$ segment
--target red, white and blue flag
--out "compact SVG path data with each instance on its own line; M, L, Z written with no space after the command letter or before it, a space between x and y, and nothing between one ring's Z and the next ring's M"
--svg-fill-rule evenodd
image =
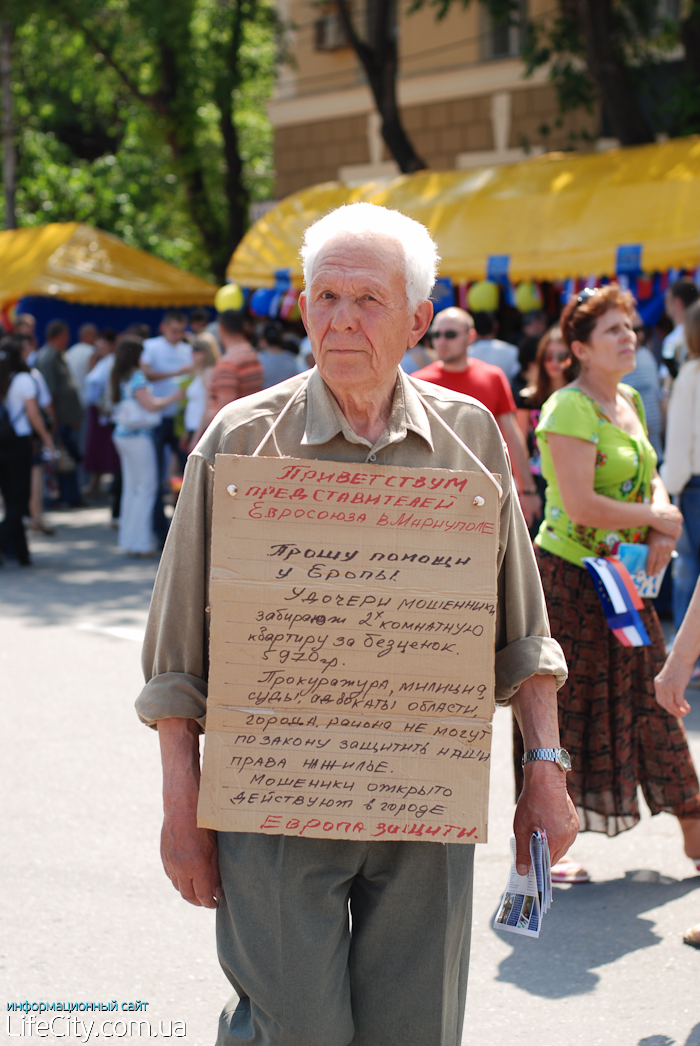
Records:
M605 613L608 625L618 640L625 646L649 646L651 643L639 613L644 608L644 604L636 589L628 570L618 558L584 557L583 560L592 578Z

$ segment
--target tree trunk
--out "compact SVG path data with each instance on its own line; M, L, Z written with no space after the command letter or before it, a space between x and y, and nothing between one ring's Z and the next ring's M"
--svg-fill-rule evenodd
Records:
M697 84L697 90L700 95L700 0L692 0L680 27L680 34L685 53L684 65L689 78Z
M243 179L243 163L240 155L238 134L234 119L233 96L234 89L240 85L240 53L242 42L244 19L241 5L244 0L236 0L232 12L229 43L221 59L222 72L215 87L215 100L220 113L219 124L222 136L225 166L224 189L228 206L228 250L229 256L243 237L247 228L249 199ZM254 14L255 5L253 2L248 13L249 17Z
M398 69L398 59L395 0L368 0L368 42L360 39L352 22L346 0L336 0L338 13L346 33L365 71L382 123L381 129L383 138L402 173L411 173L426 168L426 164L416 152L403 126L396 96L396 81Z
M2 110L3 174L3 180L5 200L5 229L16 229L15 200L16 178L16 151L13 112L13 103L11 81L11 58L13 34L11 24L4 19L0 24L0 86Z
M585 49L587 69L596 84L601 102L609 119L613 133L623 145L643 144L654 140L653 130L645 118L635 92L633 82L617 41L611 0L577 0L577 11Z

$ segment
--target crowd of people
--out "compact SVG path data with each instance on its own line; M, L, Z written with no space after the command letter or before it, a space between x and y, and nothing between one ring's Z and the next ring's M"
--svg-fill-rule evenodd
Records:
M700 789L680 720L688 706L656 697L666 656L664 636L651 602L640 613L651 643L641 647L624 646L610 631L583 557L614 555L621 542L648 545L647 573L657 575L673 562L673 619L678 630L686 617L700 574L700 305L696 284L686 277L669 285L665 309L673 327L664 339L644 326L632 295L615 284L585 289L567 303L558 319L538 312L525 316L517 346L499 338L497 317L449 306L435 315L426 338L405 354L401 367L414 378L471 396L490 408L508 448L518 497L534 543L554 636L562 646L569 666L569 681L558 696L560 737L574 764L567 783L583 828L615 836L638 822L637 784L653 814L664 809L679 818L686 853L700 867ZM119 334L84 324L72 348L67 325L58 319L47 325L43 347L38 348L32 316L21 314L0 345L0 488L4 503L0 554L31 564L25 529L52 534L43 512L47 505L81 506L99 490L101 477L111 476L112 514L120 548L132 556L153 556L164 543L169 524L166 502L172 499L188 455L224 405L290 378L314 364L311 346L277 321L255 322L241 312L223 312L213 322L203 309L187 315L172 309L164 315L158 336L138 324ZM569 855L554 868L555 880L586 882L587 871ZM523 739L514 719L514 762L517 791L522 788Z
M282 381L307 366L299 354L300 338L275 320L256 322L235 311L219 314L214 321L205 309L194 309L188 316L177 309L166 312L155 338L146 324L133 324L120 334L85 322L78 330L78 341L71 346L69 326L56 319L45 328L43 345L39 348L34 316L18 314L12 330L0 339L0 487L5 515L0 527L0 563L11 557L24 566L32 565L26 530L52 536L54 530L45 517L46 508L82 508L100 494L104 481L109 484L113 526L119 530L118 545L130 556L153 556L164 543L169 523L166 503L173 498L187 458L212 418L227 403Z

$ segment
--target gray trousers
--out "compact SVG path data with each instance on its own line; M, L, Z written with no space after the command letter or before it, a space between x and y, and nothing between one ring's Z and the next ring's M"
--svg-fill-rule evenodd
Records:
M224 895L217 912L217 942L220 962L240 1001L233 996L221 1014L217 1046L460 1046L467 985L469 958L474 847L469 845L395 841L370 842L313 839L245 833L218 833L219 859Z

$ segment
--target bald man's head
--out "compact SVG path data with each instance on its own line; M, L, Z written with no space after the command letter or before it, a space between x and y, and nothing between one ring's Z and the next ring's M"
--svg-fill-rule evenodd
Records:
M446 319L452 324L458 324L463 330L470 330L474 328L474 323L470 314L465 310L458 307L450 307L440 311L435 315L431 329L438 329L437 324L441 321Z
M459 307L450 307L441 311L435 316L430 330L433 345L438 357L442 362L446 369L459 371L467 368L467 358L468 346L473 342L475 335L473 320L469 313Z

